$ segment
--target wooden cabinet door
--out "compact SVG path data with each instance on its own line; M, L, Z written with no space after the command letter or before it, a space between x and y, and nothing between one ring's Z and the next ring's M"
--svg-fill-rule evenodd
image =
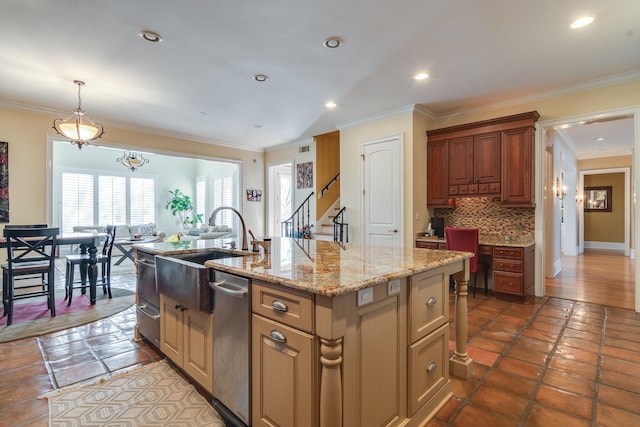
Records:
M214 316L209 313L191 309L188 309L183 312L183 362L182 367L188 374L209 392L213 394L213 322Z
M483 183L500 182L501 176L501 136L499 132L492 133L474 136L474 183Z
M456 185L464 187L458 189L460 194L467 194L466 186L473 182L473 152L474 146L473 137L468 136L449 140L449 186Z
M161 327L160 334L160 350L173 361L181 366L182 362L183 352L182 314L181 307L176 301L161 294L160 297L160 323Z
M451 207L448 205L449 191L448 193L449 181L448 170L449 166L448 161L448 141L440 141L427 144L427 205L430 207Z
M533 128L521 128L502 132L502 195L501 199L503 204L509 206L535 206L534 183L534 151Z
M313 418L314 410L313 380L314 376L313 361L314 338L310 335L284 325L254 314L252 320L252 426L282 427L311 426L316 425Z

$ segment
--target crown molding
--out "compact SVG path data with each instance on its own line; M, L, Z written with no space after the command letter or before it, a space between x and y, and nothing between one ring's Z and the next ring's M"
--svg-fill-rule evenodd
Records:
M292 148L307 145L312 145L316 141L312 138L305 138L303 139L294 141L287 143L266 147L263 151L268 152L277 151L288 148Z
M389 118L413 113L416 109L416 105L412 103L412 105L400 107L395 109L389 110L360 119L358 119L351 121L339 123L336 126L338 130L342 130L346 129ZM423 111L428 111L423 108L420 109Z

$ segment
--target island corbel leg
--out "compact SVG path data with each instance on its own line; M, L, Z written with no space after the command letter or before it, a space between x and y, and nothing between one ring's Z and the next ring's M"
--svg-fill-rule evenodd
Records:
M341 427L343 411L342 406L342 378L341 374L342 362L342 338L331 340L320 338L320 360L321 364L320 403L320 427Z
M452 375L464 378L472 378L473 362L467 353L466 348L468 337L468 308L467 304L469 273L469 260L466 259L464 269L460 272L455 274L456 286L455 317L456 347L454 354L450 357L450 371Z

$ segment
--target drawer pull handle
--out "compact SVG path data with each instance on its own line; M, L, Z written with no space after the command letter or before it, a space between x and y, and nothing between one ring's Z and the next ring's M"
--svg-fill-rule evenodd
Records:
M435 371L437 368L437 364L436 362L432 362L428 365L427 369L427 373L431 373Z
M271 306L274 311L281 312L287 312L288 310L288 306L282 301L277 299L272 301Z
M427 302L427 306L433 306L437 304L438 302L436 298L434 297L430 297Z
M272 330L269 335L274 341L281 343L286 343L287 340L286 339L285 335L280 331L276 330Z

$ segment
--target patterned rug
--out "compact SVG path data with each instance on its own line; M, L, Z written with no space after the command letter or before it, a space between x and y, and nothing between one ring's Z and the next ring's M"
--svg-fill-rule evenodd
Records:
M149 426L196 427L203 426L224 427L224 423L218 416L214 408L173 368L164 360L110 378L97 383L67 387L44 395L49 400L49 426L54 427L93 426Z

